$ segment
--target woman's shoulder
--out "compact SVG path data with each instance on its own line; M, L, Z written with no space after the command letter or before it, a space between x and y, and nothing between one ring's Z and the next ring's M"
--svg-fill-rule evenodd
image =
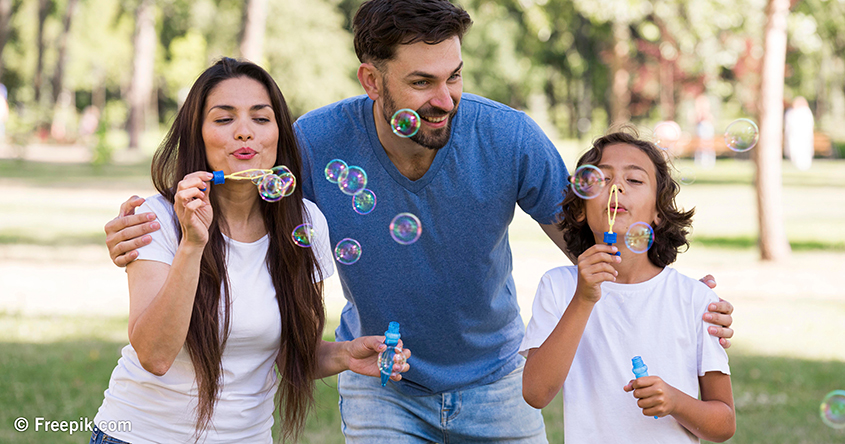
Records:
M146 198L143 204L138 209L136 213L154 212L160 221L164 219L171 219L175 218L173 207L173 204L160 194L156 194Z

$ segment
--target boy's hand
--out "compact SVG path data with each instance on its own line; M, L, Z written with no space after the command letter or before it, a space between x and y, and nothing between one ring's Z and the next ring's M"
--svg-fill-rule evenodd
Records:
M621 262L621 257L613 255L618 249L614 246L609 246L605 244L596 244L588 249L578 257L578 279L575 296L583 298L585 301L596 303L601 297L601 283L607 281L615 281L618 273L615 269L612 264Z
M661 417L669 415L673 413L676 407L676 400L677 390L665 382L658 376L645 376L630 381L623 389L627 392L633 392L634 397L638 399L637 404L643 411L643 416L654 416Z

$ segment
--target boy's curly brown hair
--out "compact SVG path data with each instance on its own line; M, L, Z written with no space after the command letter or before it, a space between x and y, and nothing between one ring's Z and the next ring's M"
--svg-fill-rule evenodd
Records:
M689 244L687 238L695 209L685 212L678 209L675 200L680 188L670 172L670 166L662 151L650 142L639 139L639 134L634 127L624 127L595 140L591 148L578 160L577 167L584 165L598 165L602 158L605 147L615 144L627 144L635 147L646 153L655 166L657 191L656 206L661 221L654 226L654 243L647 253L650 261L658 267L665 267L676 260L680 247L685 246L688 250ZM585 218L585 200L571 191L572 183L570 179L562 204L557 226L563 233L570 257L576 258L589 248L595 244L595 238Z

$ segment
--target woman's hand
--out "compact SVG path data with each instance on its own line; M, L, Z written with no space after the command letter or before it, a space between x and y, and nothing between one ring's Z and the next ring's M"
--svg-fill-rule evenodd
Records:
M209 181L214 177L211 173L200 171L186 175L177 185L177 189L174 199L174 210L181 226L182 234L182 243L187 243L196 246L205 246L209 237L208 230L213 219L213 211L209 200L210 186Z
M678 391L657 376L644 376L631 381L623 388L627 392L633 392L634 397L638 399L637 404L643 411L643 415L661 417L669 415L673 413L677 404L676 395Z
M621 262L621 257L613 255L617 251L617 247L604 244L595 244L579 256L577 264L578 268L578 279L575 296L583 298L586 302L590 302L594 303L599 301L601 297L601 283L607 281L615 281L616 277L618 273L615 269L612 264Z
M384 344L385 336L364 336L355 339L347 343L348 361L348 368L354 372L367 376L380 377L380 372L378 365L378 357L379 353L387 349L387 345ZM407 363L402 363L402 356L394 355L394 367L390 379L394 381L398 381L402 379L401 373L408 371L411 366ZM411 351L404 348L402 354L406 361L411 355ZM401 339L398 346L402 346Z

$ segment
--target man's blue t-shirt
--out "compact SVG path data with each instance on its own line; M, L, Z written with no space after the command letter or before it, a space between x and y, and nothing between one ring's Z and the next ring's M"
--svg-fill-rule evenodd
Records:
M373 117L373 101L366 96L350 98L307 113L294 123L304 162L301 184L305 197L315 202L327 219L333 246L346 237L359 241L362 253L357 263L337 266L346 302L336 334L337 340L350 340L362 335L383 335L390 321L400 322L402 340L413 353L410 371L404 374L399 389L410 395L430 395L494 382L517 368L522 358L517 354L524 332L514 286L508 231L517 204L540 224L554 223L568 175L558 151L527 114L475 95L464 94L452 123L451 139L437 154L425 176L414 181L403 176L389 159L378 138ZM377 203L373 212L362 216L353 210L352 197L341 192L338 185L327 180L323 169L335 158L363 168L368 176L367 188L375 192ZM394 216L407 211L419 217L423 231L417 242L405 246L393 240L387 228Z

